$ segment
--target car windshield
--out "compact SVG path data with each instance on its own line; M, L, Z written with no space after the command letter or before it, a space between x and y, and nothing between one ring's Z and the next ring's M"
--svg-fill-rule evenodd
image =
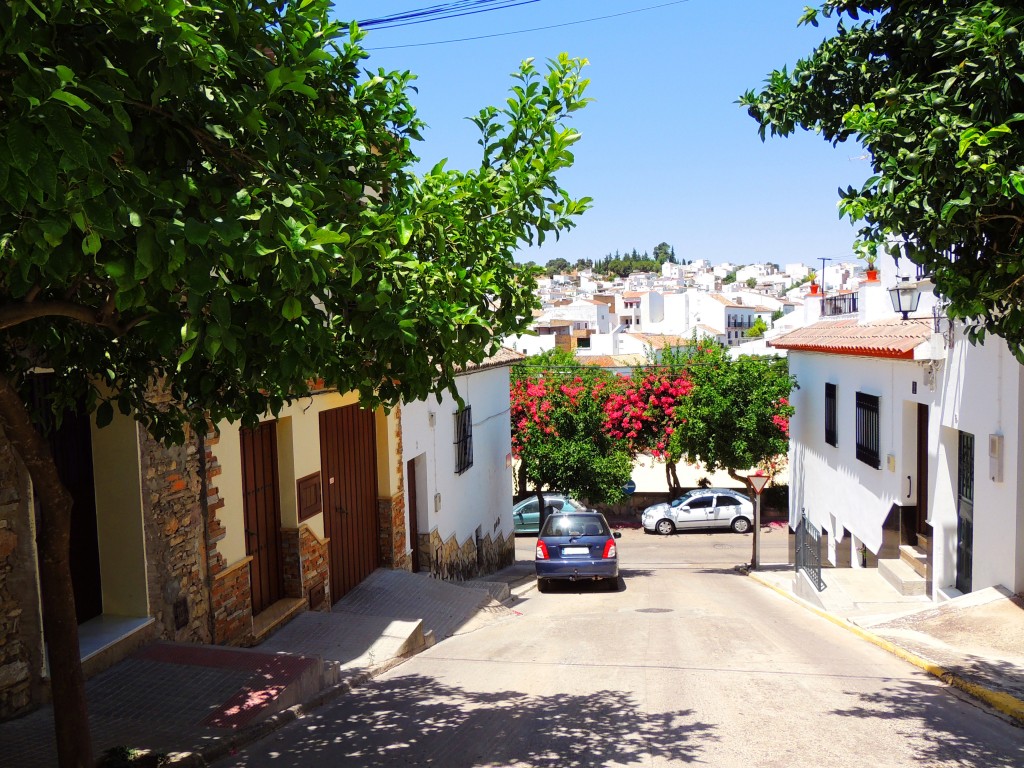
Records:
M609 535L609 530L606 523L602 518L592 515L562 514L549 518L540 536L564 537Z

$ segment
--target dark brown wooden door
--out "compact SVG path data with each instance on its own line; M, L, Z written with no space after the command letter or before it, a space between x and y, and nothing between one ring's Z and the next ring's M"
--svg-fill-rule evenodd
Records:
M254 617L280 598L283 592L283 574L280 539L280 521L276 434L276 422L264 422L257 429L240 429L246 551L252 558L250 566L253 612Z
M61 418L60 427L54 428L47 397L54 389L54 374L37 374L29 378L30 396L35 402L40 414L37 425L47 437L61 482L73 499L71 519L69 560L77 619L79 624L102 614L102 592L90 420L83 406L65 410Z
M411 572L420 572L420 556L418 534L418 510L415 465L415 460L409 460L407 464L406 478L405 478L407 494L409 500L408 515L408 526L411 549Z
M918 404L917 423L917 489L916 498L917 514L915 534L928 534L928 489L929 485L928 464L928 446L929 426L928 421L929 409L927 404Z
M379 528L377 516L377 474L374 412L353 405L324 411L320 415L320 431L325 535L329 537L331 600L336 602L379 566Z

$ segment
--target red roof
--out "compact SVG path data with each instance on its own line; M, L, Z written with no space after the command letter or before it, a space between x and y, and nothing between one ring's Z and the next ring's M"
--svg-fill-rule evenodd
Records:
M791 332L771 341L769 346L789 350L899 359L914 359L914 349L931 338L933 331L931 319L891 319L861 324L855 319L824 320Z

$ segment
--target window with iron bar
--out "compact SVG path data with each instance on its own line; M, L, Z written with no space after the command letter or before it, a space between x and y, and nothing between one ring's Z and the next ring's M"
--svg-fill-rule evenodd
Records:
M833 446L838 446L837 413L837 385L832 383L825 383L825 442Z
M462 474L473 466L472 426L471 405L455 412L455 429L456 465L455 470L456 474Z
M880 452L880 436L879 397L857 392L856 397L856 455L857 459L876 469L881 469Z

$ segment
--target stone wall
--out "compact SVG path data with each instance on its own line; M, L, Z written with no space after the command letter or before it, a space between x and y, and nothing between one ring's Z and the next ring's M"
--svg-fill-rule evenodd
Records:
M443 541L436 528L429 535L430 556L429 561L430 572L437 577L447 580L461 581L492 573L513 564L515 560L515 540L512 534L505 538L499 536L493 539L489 533L479 540L472 536L460 544L454 535Z
M198 441L190 434L184 445L168 448L152 438L140 425L139 430L140 461L149 589L150 615L155 619L157 637L178 642L211 642L212 636L206 581L207 560L202 501L203 480Z
M303 524L297 529L282 529L281 534L283 567L284 573L284 594L288 597L307 599L310 610L330 611L331 605L330 592L328 540L320 539L308 525Z
M12 448L0 432L0 721L27 711L43 694L41 647L41 622L38 612L34 539L29 512L29 493Z
M381 567L405 570L411 570L411 558L406 546L407 531L404 482L403 443L400 407L396 407L393 422L395 426L395 444L392 459L395 463L393 470L397 479L397 492L390 498L378 498L379 555Z

